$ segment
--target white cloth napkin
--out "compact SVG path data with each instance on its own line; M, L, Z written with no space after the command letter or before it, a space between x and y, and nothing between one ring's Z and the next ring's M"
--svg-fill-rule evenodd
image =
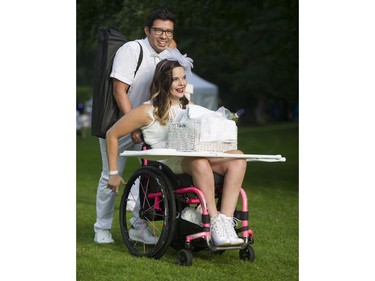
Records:
M217 118L221 118L222 116L220 113L213 111L201 106L191 104L187 106L187 113L189 118L192 119L201 119L211 116L211 117L216 116Z
M200 141L203 142L222 141L233 142L237 140L237 127L234 121L221 118L213 117L210 117L202 119L201 124Z
M200 126L200 141L203 142L222 141L226 141L233 142L237 140L237 127L235 122L226 118L221 112L215 112L201 106L191 104L187 106L187 109L179 112L175 119L175 122L182 123L197 122L198 126Z

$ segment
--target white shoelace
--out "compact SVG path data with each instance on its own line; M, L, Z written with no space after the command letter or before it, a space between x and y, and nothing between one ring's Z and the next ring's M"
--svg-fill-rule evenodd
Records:
M215 217L217 218L211 218L211 231L214 231L217 235L221 237L225 237L225 230L219 220L219 217Z
M234 229L234 228L239 220L238 219L233 217L229 217L223 216L223 220L225 229L230 238L238 238L238 237Z

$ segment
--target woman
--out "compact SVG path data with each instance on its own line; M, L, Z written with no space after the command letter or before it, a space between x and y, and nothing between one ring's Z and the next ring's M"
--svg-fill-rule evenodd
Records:
M107 133L106 138L110 175L108 187L117 194L121 183L126 184L117 171L118 139L137 129L141 129L146 143L153 148L166 148L168 131L168 124L173 121L179 110L184 109L189 102L184 95L187 83L185 71L190 71L191 63L189 58L180 54L177 50L172 50L168 58L161 61L157 65L150 89L151 93L151 100L132 110L121 118ZM211 237L215 246L238 245L244 241L238 237L233 227L233 214L235 210L240 189L246 170L246 159L211 158L175 157L164 161L176 174L185 173L191 175L195 186L201 189L205 196L208 210L211 218ZM223 175L224 179L221 208L220 214L216 209L215 193L213 172ZM243 153L238 150L229 151L229 153Z

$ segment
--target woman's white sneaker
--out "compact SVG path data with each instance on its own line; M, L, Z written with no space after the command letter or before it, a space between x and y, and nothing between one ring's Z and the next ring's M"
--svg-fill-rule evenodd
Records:
M225 231L230 241L230 245L240 245L244 243L243 239L239 238L234 228L235 224L235 223L232 217L228 217L223 214L220 214L219 217L222 222L222 223L224 226Z
M215 218L211 218L211 238L215 246L229 246L231 243L227 236L223 223L219 216Z

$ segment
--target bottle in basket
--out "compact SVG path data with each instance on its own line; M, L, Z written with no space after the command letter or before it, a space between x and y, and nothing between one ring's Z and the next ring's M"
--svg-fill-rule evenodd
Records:
M237 123L240 116L244 114L245 112L246 111L242 108L235 113L231 113L231 115L230 119L236 122Z

